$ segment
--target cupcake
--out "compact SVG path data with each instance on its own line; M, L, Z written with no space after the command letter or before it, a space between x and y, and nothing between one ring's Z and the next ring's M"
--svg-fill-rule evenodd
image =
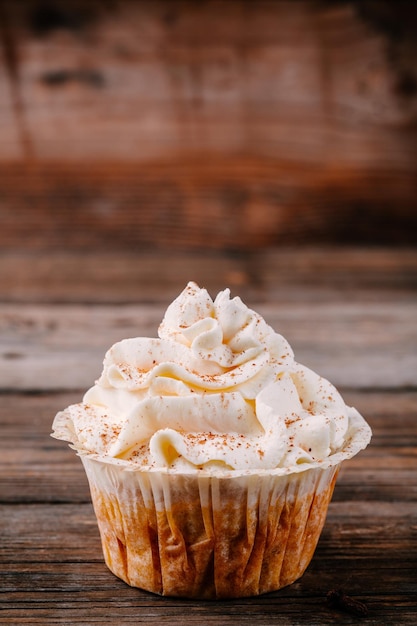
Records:
M372 431L356 409L347 406L332 384L295 360L290 344L226 288L214 298L191 282L167 309L156 338L129 338L116 343L105 355L102 374L80 403L72 405L55 416L52 436L69 442L80 457L86 471L101 538L105 562L112 572L130 585L162 595L191 598L232 598L253 596L280 589L300 578L310 562L320 535L341 463L368 445Z

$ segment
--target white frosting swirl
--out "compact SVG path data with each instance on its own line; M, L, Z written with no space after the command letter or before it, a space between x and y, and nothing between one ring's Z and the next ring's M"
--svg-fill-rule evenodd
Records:
M194 471L201 468L211 471L269 469L321 461L343 448L349 428L349 411L338 392L329 382L295 361L290 345L266 323L260 315L250 309L237 297L231 299L229 290L221 291L213 302L206 290L190 282L186 288L168 308L159 329L159 338L133 338L120 341L107 352L101 377L85 395L82 403L70 407L56 416L54 423L55 436L69 440L84 452L122 460L136 466Z

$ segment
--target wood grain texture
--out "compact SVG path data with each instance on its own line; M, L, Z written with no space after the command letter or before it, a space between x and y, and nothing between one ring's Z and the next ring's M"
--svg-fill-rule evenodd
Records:
M361 13L354 2L334 5L317 2L262 1L255 4L240 0L226 2L117 1L110 3L95 0L88 3L57 1L52 8L40 2L7 3L5 11L19 62L19 82L33 154L42 159L103 159L111 157L142 161L177 157L183 153L219 153L254 152L265 156L282 153L293 159L314 163L335 162L347 164L402 166L409 162L410 137L392 131L392 126L412 125L416 111L416 94L410 89L399 90L397 77L415 69L397 43L396 54L387 55L386 44L391 32L370 2ZM405 17L406 8L391 9L391 18ZM402 34L405 41L413 41L406 29Z
M293 243L416 244L417 53L414 32L417 21L413 3L263 1L254 4L245 0L199 2L167 0L133 2L129 0L45 3L38 0L2 1L0 70L0 130L0 192L1 246L10 249L131 249L158 248L246 250Z
M228 624L256 619L262 624L305 624L305 610L312 624L355 623L353 619L326 607L325 593L342 580L353 596L367 600L370 616L364 623L375 625L381 620L388 624L412 624L413 610L409 600L413 594L412 578L415 560L410 550L415 537L409 525L415 523L415 511L406 506L401 512L395 504L379 506L371 502L347 523L342 522L352 504L348 502L343 507L330 506L327 522L314 559L302 580L284 590L260 598L228 603L213 602L177 601L167 598L155 598L143 592L129 588L111 574L100 561L101 549L93 515L90 505L58 506L55 517L51 517L49 507L32 504L34 525L30 532L17 511L10 518L14 523L9 537L14 543L18 540L22 559L20 563L2 563L7 585L3 593L5 615L16 622L20 619L44 620L48 624L59 618L59 611L74 623L88 623L90 619L106 625L119 618L121 624L129 623L135 615L140 624L159 619L164 623L207 623ZM76 543L81 530L85 538L87 549ZM72 552L59 546L64 533ZM386 554L398 557L387 568ZM358 542L357 524L364 525L363 534ZM392 567L401 561L401 572ZM396 594L391 593L393 580L396 584ZM63 529L56 535L57 523ZM117 602L108 602L117 595ZM300 598L304 607L300 612ZM381 573L375 578L375 569ZM63 598L63 586L67 595ZM348 550L349 554L339 558Z
M230 253L206 250L183 253L171 250L135 251L96 250L80 251L68 249L43 251L9 250L0 252L0 300L4 303L119 304L159 303L163 306L177 295L189 280L193 280L214 294L227 286L250 302L334 302L335 298L342 302L394 302L398 299L414 301L417 288L417 253L414 248L354 247L282 246Z
M72 387L81 362L96 354L98 363L107 344L139 328L150 334L165 307L166 288L174 288L156 261L154 279L160 287L133 302L101 303L102 293L92 290L89 303L85 301L85 283L73 281L73 303L54 303L55 283L44 284L39 304L12 298L1 304L3 380L18 381L18 390L2 389L0 408L0 570L1 576L0 621L10 624L129 624L133 623L212 624L258 623L265 625L298 626L307 622L316 626L357 623L357 618L329 606L326 597L330 589L339 589L367 605L368 613L360 622L371 626L415 624L417 496L416 472L417 444L416 385L414 355L416 308L415 255L410 251L375 250L364 258L362 250L346 250L329 257L327 252L311 249L306 257L298 251L265 251L262 263L256 265L263 291L249 290L254 274L242 282L267 320L286 334L312 366L330 364L346 402L358 408L373 428L373 441L367 450L343 465L318 548L305 576L286 589L258 598L227 602L180 601L157 597L125 585L107 570L102 559L100 542L82 463L65 444L48 437L55 412L80 399L84 389ZM188 271L190 258L187 254L175 267L182 282ZM45 371L49 386L63 380L65 391L44 389ZM373 369L381 378L370 389ZM279 281L273 263L282 268ZM212 277L212 288L221 279ZM140 280L150 280L146 271ZM243 271L239 264L232 271Z
M416 6L414 2L365 2L209 0L87 0L0 0L0 624L93 626L136 624L303 626L362 623L366 626L414 626L417 621L417 478L417 325L417 140ZM372 445L342 467L320 542L305 575L291 586L266 596L229 602L182 601L162 598L128 587L105 568L87 481L79 458L63 443L48 436L55 412L78 400L100 372L104 353L112 342L130 335L155 335L166 306L190 280L196 281L213 295L228 286L292 343L297 359L328 377L369 422L373 430ZM368 615L360 619L328 605L327 592L338 588L367 605Z
M218 158L211 162L205 157L140 166L120 164L114 161L106 164L76 165L50 163L5 165L0 167L0 215L2 222L0 241L3 250L52 251L70 249L81 251L110 251L191 250L220 250L243 252L276 246L327 244L340 245L412 245L416 242L417 223L417 177L414 169L399 172L328 167L310 168L279 159L256 159L252 157Z

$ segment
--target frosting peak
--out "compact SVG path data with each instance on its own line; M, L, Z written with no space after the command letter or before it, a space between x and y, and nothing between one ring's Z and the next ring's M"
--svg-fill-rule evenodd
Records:
M192 472L201 469L209 471L271 469L322 461L342 448L348 435L350 409L329 382L295 361L293 352L286 340L269 326L260 315L248 308L239 297L231 298L229 289L220 292L213 302L207 291L190 282L168 308L159 327L158 338L130 338L116 343L106 354L100 379L85 395L82 403L71 406L56 416L54 423L55 436L71 441L82 451L138 467L165 468Z

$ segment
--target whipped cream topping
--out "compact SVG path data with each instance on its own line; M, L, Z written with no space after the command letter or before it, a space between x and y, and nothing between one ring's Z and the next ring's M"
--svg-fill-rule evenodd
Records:
M53 428L55 437L71 441L80 452L118 460L134 467L165 468L184 471L264 470L321 462L342 449L349 435L349 420L354 410L346 406L338 391L325 379L295 361L293 352L287 341L267 324L261 316L247 307L238 296L231 299L229 289L221 291L213 301L207 291L191 282L168 308L159 329L158 338L130 338L116 343L106 354L100 379L85 395L82 403L72 405L55 417Z

